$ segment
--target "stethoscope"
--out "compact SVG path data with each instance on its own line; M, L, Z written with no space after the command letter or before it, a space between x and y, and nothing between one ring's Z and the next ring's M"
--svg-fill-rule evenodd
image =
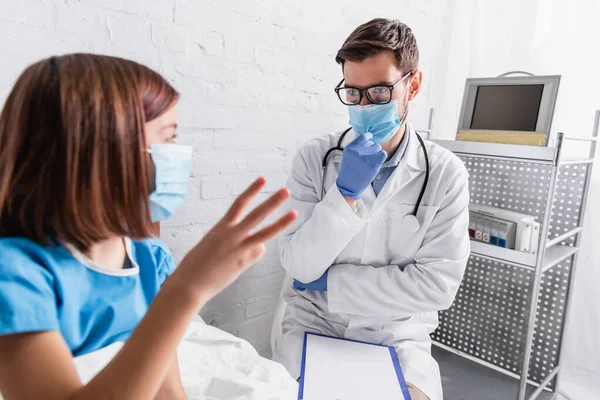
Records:
M427 187L430 171L428 156L425 145L420 135L415 132L415 134L419 142L425 158L426 168L426 175L416 204L412 213L404 216L401 222L403 229L411 233L417 232L420 228L420 224L417 218L417 213L421 202ZM336 146L329 149L325 154L322 161L322 176L321 199L323 199L325 192L325 178L329 157L333 151L343 151L342 143L346 135L352 128L347 128L341 135Z

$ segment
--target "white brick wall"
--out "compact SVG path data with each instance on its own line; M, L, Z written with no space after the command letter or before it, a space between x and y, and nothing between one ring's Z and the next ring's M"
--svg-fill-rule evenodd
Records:
M177 216L163 224L162 235L178 260L199 240L250 181L262 173L269 182L262 199L285 183L293 155L299 145L311 137L342 129L347 125L346 110L336 99L332 89L342 75L333 57L343 40L356 25L376 16L397 18L412 26L420 45L422 64L426 72L425 82L435 82L435 86L427 84L411 108L411 119L416 126L425 128L430 108L439 108L446 74L448 40L455 1L437 0L385 0L374 2L339 0L324 1L268 0L0 0L0 105L4 100L18 75L30 63L48 55L79 51L102 53L130 58L159 70L183 95L178 108L181 141L195 146L194 165L189 198ZM284 274L277 258L274 245L270 243L266 257L242 276L240 280L206 306L202 313L208 322L248 339L262 354L270 355L269 336L271 320Z

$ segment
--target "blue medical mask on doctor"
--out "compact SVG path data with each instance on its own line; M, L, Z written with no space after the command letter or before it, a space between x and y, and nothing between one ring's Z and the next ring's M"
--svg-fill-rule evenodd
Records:
M181 207L187 195L192 156L193 147L184 145L161 143L163 144L152 144L148 151L151 155L155 168L155 189L151 194L149 200L151 218L153 222L158 222L169 218Z
M373 142L380 144L385 142L391 138L398 130L402 124L402 120L399 116L398 111L398 100L395 99L386 104L371 104L363 106L356 105L348 106L350 120L349 121L350 126L359 134L363 134L369 132L373 135Z

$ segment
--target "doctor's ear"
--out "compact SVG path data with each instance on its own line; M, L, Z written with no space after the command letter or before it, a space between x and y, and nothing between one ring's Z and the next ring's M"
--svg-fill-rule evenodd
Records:
M420 70L417 70L411 75L408 90L409 92L408 101L411 101L416 97L420 90L422 82L422 78L423 74Z

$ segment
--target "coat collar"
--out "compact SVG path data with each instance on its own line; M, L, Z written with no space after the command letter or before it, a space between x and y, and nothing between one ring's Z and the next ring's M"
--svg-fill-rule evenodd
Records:
M406 121L406 134L410 135L407 149L398 166L399 167L406 165L415 171L424 171L426 168L424 156L420 143L416 135L417 135L409 121ZM357 137L357 133L352 128L345 136L342 142L342 147L344 148ZM335 157L333 162L341 162L341 157Z

